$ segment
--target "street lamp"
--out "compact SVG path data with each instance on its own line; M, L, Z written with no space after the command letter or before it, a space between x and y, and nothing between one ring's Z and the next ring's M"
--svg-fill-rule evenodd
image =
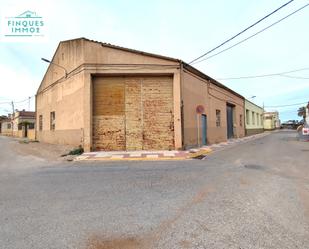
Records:
M253 99L257 96L252 96L247 99Z
M67 73L68 75L66 68L65 68L62 66L48 60L49 59L41 58L41 60L50 64L52 64L61 68L65 71L65 78L67 78Z

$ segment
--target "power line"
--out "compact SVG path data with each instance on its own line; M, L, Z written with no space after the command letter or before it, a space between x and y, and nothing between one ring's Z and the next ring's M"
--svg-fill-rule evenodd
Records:
M272 24L250 36L242 40L227 48L222 50L219 52L205 58L199 61L194 60L196 61L191 65L196 64L209 59L222 53L233 48L234 47L252 38L259 34L284 20L300 11L309 5L309 4L307 4L293 12L286 16L280 19Z
M12 102L0 102L0 104L10 104Z
M30 99L34 97L34 96L34 95L27 98L23 100L19 101L16 102L16 101L13 103L22 103L30 100L29 99L30 97Z
M294 76L290 76L285 74L297 72L308 70L309 70L309 66L308 68L304 68L292 70L283 72L276 73L264 74L258 75L242 76L236 77L220 78L216 79L219 80L229 80L242 79L259 78L263 77L280 76L294 78L308 79L309 78L305 78Z
M308 77L293 76L287 75L281 74L283 75L279 75L279 76L284 77L296 79L309 79Z
M302 103L298 103L286 105L271 106L265 106L265 108L277 108L284 107L293 106L306 104L309 102L304 102Z
M190 64L205 56L210 53L224 45L237 37L243 33L256 25L267 18L275 13L286 6L294 1L295 0L291 0L289 1L278 8L265 16L257 21L240 32L228 39L223 42L219 45L212 49L200 56L188 63L189 64Z
M15 104L22 103L30 100L28 99L30 98L31 99L36 95L31 96L29 97L20 101L12 101L4 102L0 102L0 105L5 104L11 104L13 102Z

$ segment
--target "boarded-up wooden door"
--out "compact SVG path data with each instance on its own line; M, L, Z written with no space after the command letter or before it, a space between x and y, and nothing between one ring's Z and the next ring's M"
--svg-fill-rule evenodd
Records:
M174 144L173 102L172 77L164 76L149 76L139 77L127 76L125 77L99 77L94 79L93 90L93 148L96 150L153 150L174 149Z
M125 115L126 137L126 150L130 151L137 150L143 150L143 131L142 120L143 116L141 87L142 83L142 79L139 77L126 77L125 82Z
M148 77L143 78L142 85L143 118L143 150L166 150L174 148L174 133L173 110L173 102L172 77L162 76L160 77Z
M109 151L118 150L125 150L125 106L124 102L125 98L124 79L123 77L100 77L94 78L93 87L93 150L105 150Z

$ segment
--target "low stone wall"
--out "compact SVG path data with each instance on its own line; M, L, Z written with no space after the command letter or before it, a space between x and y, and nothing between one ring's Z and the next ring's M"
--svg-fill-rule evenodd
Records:
M19 130L15 131L14 129L13 134L14 137L22 138L23 136L22 130Z
M12 136L12 131L2 131L0 134L0 135L7 136Z
M35 129L30 129L27 131L28 135L27 133L28 136L27 137L31 140L35 140Z

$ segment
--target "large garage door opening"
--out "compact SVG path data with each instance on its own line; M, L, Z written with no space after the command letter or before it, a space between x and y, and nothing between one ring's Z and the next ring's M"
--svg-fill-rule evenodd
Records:
M139 77L127 76L108 77L104 76L93 78L93 150L113 151L126 150L169 150L174 149L174 133L173 110L173 81L171 76L143 76Z

